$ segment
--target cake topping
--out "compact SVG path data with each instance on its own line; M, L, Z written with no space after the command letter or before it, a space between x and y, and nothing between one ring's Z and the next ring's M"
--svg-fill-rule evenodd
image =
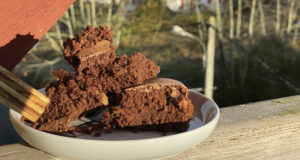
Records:
M89 48L94 45L103 40L106 40L110 42L110 46L112 46L113 40L113 33L105 26L101 25L97 28L96 28L93 26L89 26L83 31L78 34L75 35L75 38L71 39L68 39L68 40L64 42L64 56L66 60L73 64L74 57L76 57L77 53L84 48Z
M107 40L103 40L99 42L96 42L96 44L88 48L84 48L80 50L77 54L78 58L81 59L91 56L102 54L108 51L110 47L110 42Z

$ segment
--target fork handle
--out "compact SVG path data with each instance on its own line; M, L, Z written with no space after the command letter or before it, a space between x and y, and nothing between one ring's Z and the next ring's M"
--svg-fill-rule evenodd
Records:
M7 70L4 67L0 66L0 103L1 103L7 107L14 110L22 115L26 118L33 122L36 122L40 117L48 106L50 102L49 98L44 95L23 81Z

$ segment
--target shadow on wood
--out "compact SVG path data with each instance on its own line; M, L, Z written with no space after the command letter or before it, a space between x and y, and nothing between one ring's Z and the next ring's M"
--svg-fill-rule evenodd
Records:
M38 39L35 39L34 36L28 33L29 34L23 35L17 34L15 38L5 45L0 47L0 64L9 70L12 70L14 67L25 55L38 41Z

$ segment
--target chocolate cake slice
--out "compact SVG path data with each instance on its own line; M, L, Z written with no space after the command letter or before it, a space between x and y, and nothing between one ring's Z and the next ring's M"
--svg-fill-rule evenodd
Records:
M122 89L132 86L142 84L146 80L156 77L161 67L158 66L152 61L139 52L138 52L133 54L133 55L129 57L126 55L119 56L111 63L103 67L103 70L99 71L99 77L93 76L95 78L85 78L88 77L84 74L80 74L75 78L79 81L88 86L90 85L97 84L101 85L104 91L107 92L117 94L121 93Z
M82 72L97 75L102 68L104 66L108 64L113 62L116 57L115 52L115 47L113 47L113 33L105 26L101 25L96 28L93 26L89 26L83 31L75 35L75 38L66 40L64 43L64 56L67 61L72 64L77 73L81 73Z
M76 35L74 39L68 39L64 44L64 55L65 59L73 65L77 73L76 80L81 83L81 85L99 84L102 86L103 90L107 92L120 93L122 89L134 85L142 84L146 80L151 78L156 77L160 69L154 62L147 58L142 54L138 52L129 57L127 55L117 56L115 54L115 47L112 46L113 40L112 42L113 33L106 27L101 25L97 28L92 26L88 26L85 30ZM85 78L90 77L92 78Z
M50 83L46 88L46 94L51 100L49 107L45 111L39 120L34 127L44 131L51 132L62 132L74 129L68 127L68 122L73 121L79 118L83 114L87 112L96 108L105 108L108 104L108 98L106 94L102 90L101 85L91 85L83 87L78 83L74 77L75 75L61 69L53 71L53 75L58 78L58 82L54 83Z
M102 122L106 128L130 128L151 130L172 131L186 131L189 126L189 122L192 118L194 113L194 107L191 102L188 96L188 90L182 83L175 80L163 78L155 78L145 82L141 85L136 86L125 89L121 96L120 105L110 107L108 111L103 114Z

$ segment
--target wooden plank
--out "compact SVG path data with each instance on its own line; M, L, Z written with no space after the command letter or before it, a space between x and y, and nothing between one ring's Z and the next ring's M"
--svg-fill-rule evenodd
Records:
M50 102L49 98L33 88L29 85L4 68L0 65L0 103L4 104L7 107L16 111L22 115L27 119L33 122L36 122L40 117L48 106Z
M265 160L270 159L290 159L300 159L300 95L283 98L236 106L224 108L221 109L221 113L220 120L216 129L210 137L195 147L188 150L181 154L171 158L168 160L183 159L183 160L190 159L229 160L243 159L244 160L261 159Z
M0 160L14 160L18 159L27 160L56 160L58 159L54 157L39 150L33 148L25 143L21 143L17 144L14 144L2 146L0 146Z
M191 159L226 160L232 160L241 159L245 160L262 159L266 160L281 159L300 159L300 112L296 114L291 114L284 116L274 116L253 120L235 123L231 125L220 125L207 140L195 147L179 155L169 159L169 160L182 159L180 160Z
M241 159L245 160L260 159L286 159L293 160L300 159L300 94L299 96L295 96L242 105L225 108L221 109L221 113L220 122L211 136L206 140L195 147L188 150L183 153L169 159L167 160L188 159L232 160ZM50 160L54 160L55 158L45 153L23 144L11 144L13 145L0 146L0 160L5 159L13 159L20 158L21 154L23 160L38 160L43 159Z
M0 3L0 20L1 24L0 31L1 38L0 43L0 65L1 65L10 70L15 66L36 43L56 22L63 13L70 7L74 0L48 0L44 1L38 0L2 0Z
M300 95L296 95L298 96L293 96L282 98L268 100L259 102L240 105L229 107L223 108L221 109L221 113L220 120L218 125L223 125L227 124L232 125L232 123L234 123L258 119L271 116L278 114L290 113L297 112L300 110Z

